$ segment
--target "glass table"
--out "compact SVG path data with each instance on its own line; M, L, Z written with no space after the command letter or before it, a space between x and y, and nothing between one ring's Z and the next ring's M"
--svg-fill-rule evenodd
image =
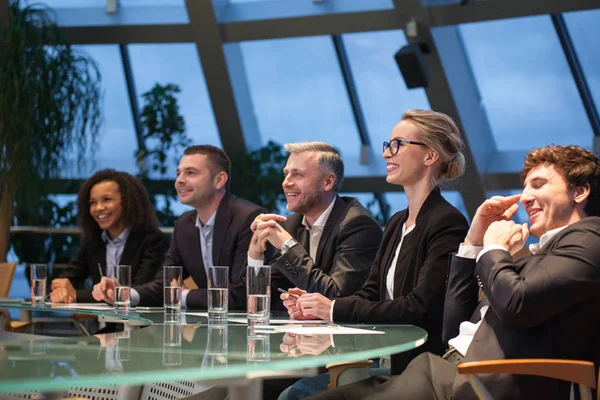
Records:
M0 399L3 393L30 391L65 394L79 393L85 388L107 387L119 391L134 390L135 395L130 394L120 398L142 398L143 388L151 384L186 381L191 385L219 385L229 387L230 398L261 398L262 379L269 378L315 374L318 368L332 362L352 362L408 351L425 343L428 335L423 329L408 325L342 325L383 332L383 334L309 334L271 333L268 328L246 325L243 315L231 315L229 324L219 325L210 324L201 312L182 313L178 318L168 317L160 310L131 311L125 315L106 310L44 308L0 303L0 308L29 308L39 312L89 313L108 320L128 321L145 327L117 333L71 338L29 337L25 340L15 340L0 342Z

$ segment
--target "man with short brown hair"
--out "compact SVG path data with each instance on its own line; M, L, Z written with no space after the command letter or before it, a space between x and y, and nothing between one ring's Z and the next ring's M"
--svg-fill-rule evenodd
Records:
M600 161L593 153L576 146L550 146L531 151L526 157L522 176L524 189L521 194L506 197L495 196L485 201L478 209L464 243L451 261L444 313L444 334L452 348L444 359L427 352L414 359L402 374L391 378L375 377L317 395L313 399L424 399L429 398L462 400L477 398L464 375L457 375L455 363L476 361L521 358L548 358L586 360L600 364L600 321L597 317L600 305L600 214L598 199L600 188ZM570 386L567 382L534 376L485 374L480 377L494 399L517 399L530 398L563 399L568 397ZM521 249L530 233L540 238L540 243L529 246L533 255L514 262L511 256ZM517 211L519 200L529 215L530 224L517 224L510 220ZM478 304L478 288L484 292L486 298Z

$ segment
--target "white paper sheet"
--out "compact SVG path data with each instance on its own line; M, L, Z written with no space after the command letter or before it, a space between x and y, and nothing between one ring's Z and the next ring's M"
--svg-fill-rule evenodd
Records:
M46 305L54 309L77 309L90 310L105 311L109 311L114 310L114 306L112 305L100 303L54 303L46 302Z
M380 331L356 328L344 327L335 325L323 326L305 326L286 325L282 326L256 326L254 330L257 333L291 333L301 335L329 335L358 334L384 334L384 332Z

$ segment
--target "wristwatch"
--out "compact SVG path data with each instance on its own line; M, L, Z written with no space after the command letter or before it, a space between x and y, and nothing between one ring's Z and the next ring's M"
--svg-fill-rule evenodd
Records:
M292 238L291 238L285 242L282 247L280 251L280 252L282 255L286 252L292 247L297 244L298 244L298 241Z

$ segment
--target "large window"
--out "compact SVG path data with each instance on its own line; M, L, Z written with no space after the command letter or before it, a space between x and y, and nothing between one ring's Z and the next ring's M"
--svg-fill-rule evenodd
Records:
M94 58L98 64L102 75L102 85L104 96L102 104L103 122L100 132L100 136L97 149L93 153L94 158L87 169L77 171L72 175L62 177L71 177L86 178L98 169L107 168L112 168L136 174L138 170L134 158L134 153L137 148L137 143L124 73L118 45L86 45L78 47L88 52L90 56Z
M597 50L600 46L600 10L592 10L588 11L571 13L564 14L578 57L581 63L596 106L600 113L600 54Z
M280 143L315 140L323 140L337 147L340 151L346 163L359 161L360 141L353 115L331 38L327 36L314 37L246 42L239 44L243 57L252 101L263 143L271 139Z
M407 43L404 33L399 30L394 31L387 31L345 34L343 37L362 108L375 154L381 156L381 142L389 139L392 128L399 122L402 115L406 110L415 108L429 109L429 104L424 89L407 89L399 69L394 59L394 55L401 47ZM382 169L381 174L386 173Z
M593 135L573 78L549 16L525 18L467 24L460 27L464 41L489 119L498 150L502 151L527 150L549 144L575 144L591 148Z
M209 144L221 147L221 142L218 132L200 63L196 46L190 43L183 44L144 44L128 46L138 98L140 114L144 105L142 95L156 84L176 84L180 87L181 91L177 96L181 114L185 120L187 136L192 140L192 144ZM173 152L169 155L168 166L169 164L168 176L174 179L176 166L182 154Z

